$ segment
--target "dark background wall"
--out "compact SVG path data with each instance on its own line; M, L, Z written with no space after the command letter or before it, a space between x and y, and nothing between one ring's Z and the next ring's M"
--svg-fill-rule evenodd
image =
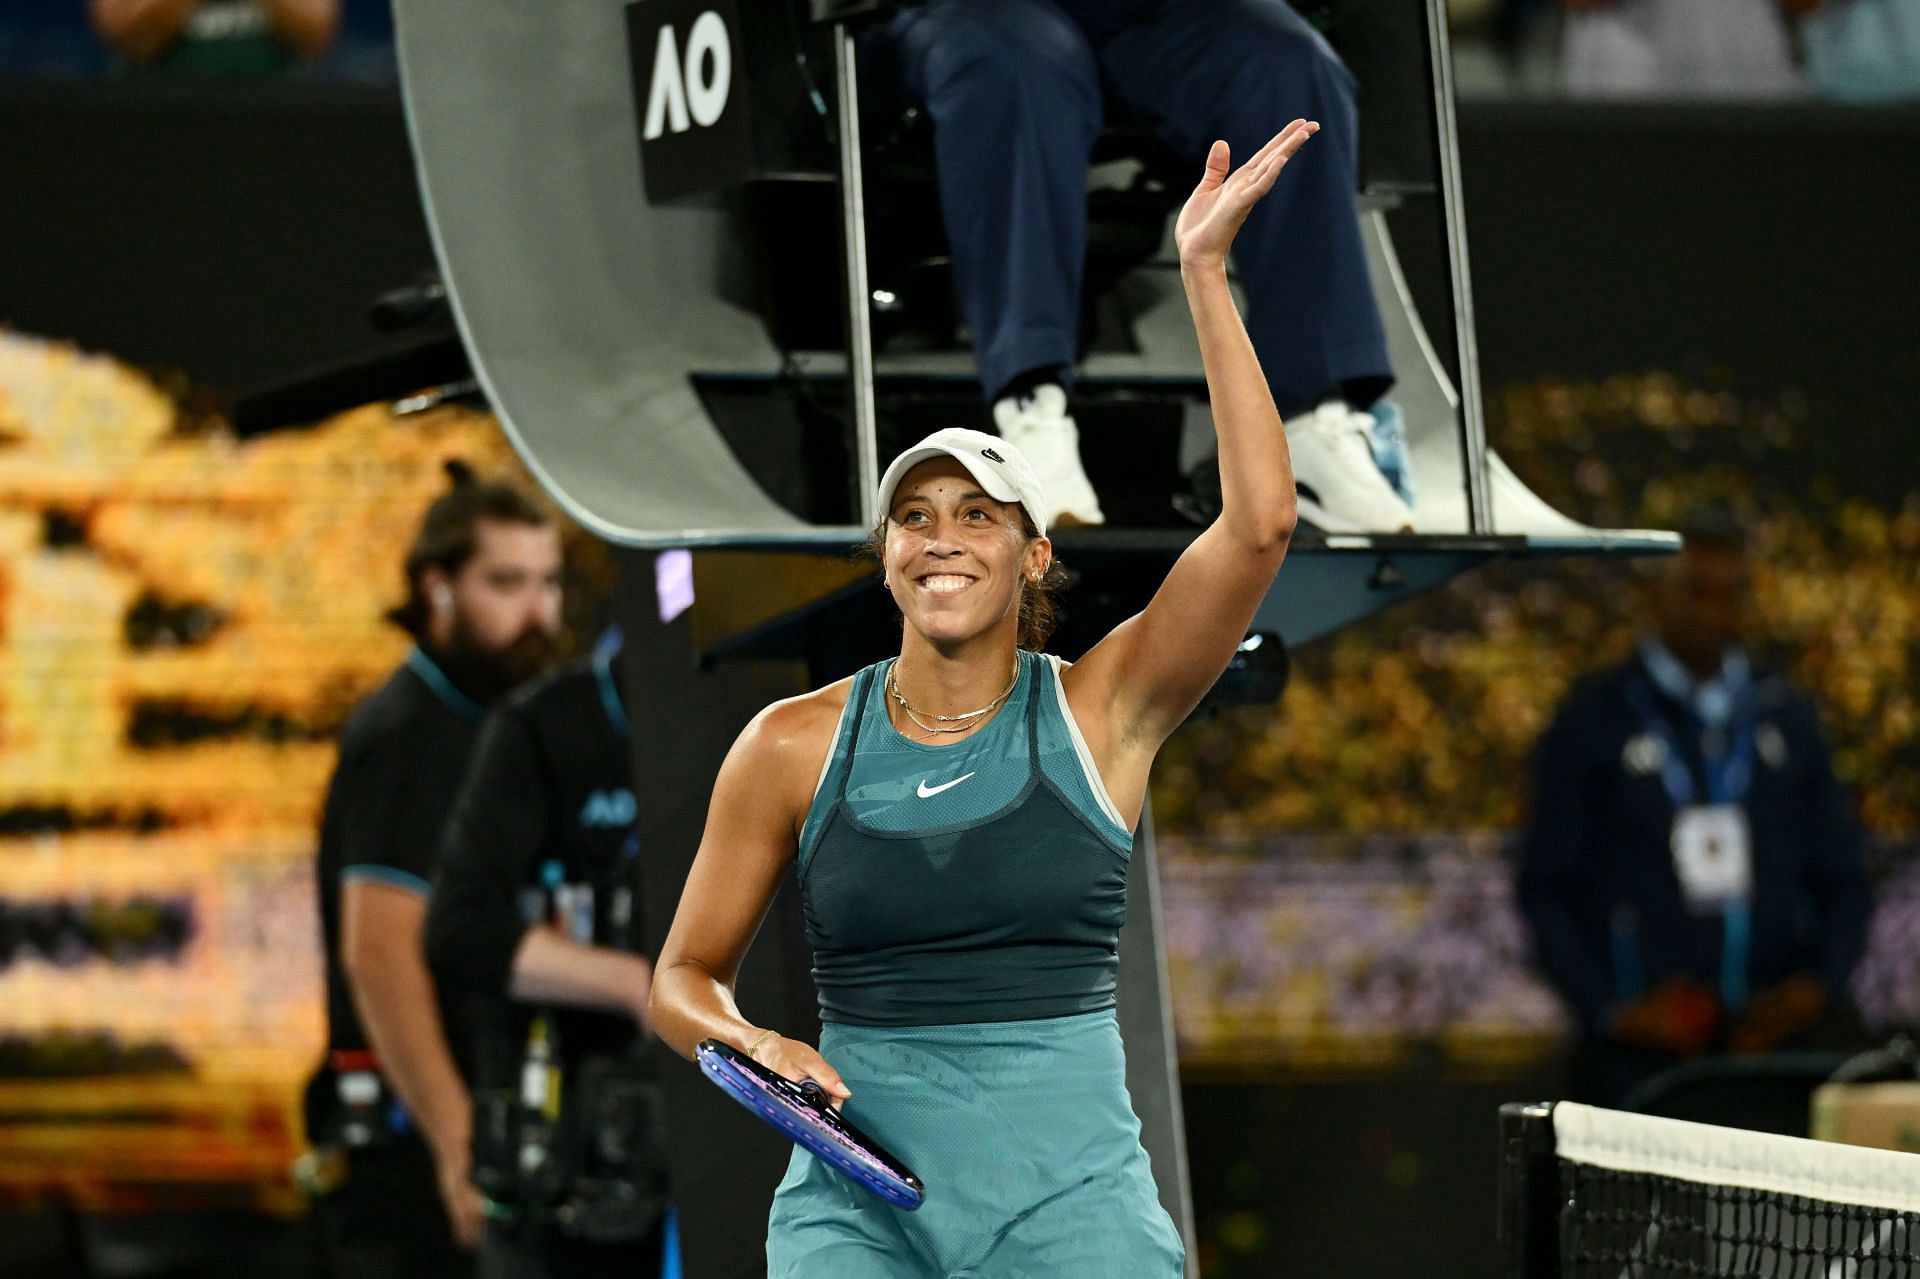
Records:
M1906 431L1894 429L1920 400L1920 215L1920 110L1819 107L1578 106L1561 103L1463 103L1459 113L1483 381L1490 388L1543 373L1579 377L1658 367L1755 395L1818 385L1829 447L1876 452L1891 477L1909 461ZM298 85L186 91L159 85L0 86L7 175L0 182L0 323L173 371L217 392L237 393L396 344L369 329L365 313L377 293L410 282L433 262L397 97L389 91ZM1427 212L1409 209L1403 253L1415 278L1437 278L1417 235L1432 226Z
M1461 107L1462 151L1483 369L1490 384L1547 370L1571 377L1685 363L1726 368L1757 392L1797 383L1895 383L1909 402L1920 381L1919 305L1913 264L1920 249L1920 112L1795 105L1712 107L1481 103Z
M1821 107L1586 107L1555 103L1465 103L1459 112L1481 355L1488 384L1536 374L1599 375L1652 365L1725 369L1755 392L1798 382L1847 383L1913 404L1920 389L1920 300L1913 265L1920 255L1920 111ZM236 392L376 345L363 320L371 297L431 265L399 104L392 93L289 85L185 94L154 86L0 87L8 170L0 197L0 320L26 331L69 338L135 362L171 365L212 386Z
M235 393L382 345L365 320L373 298L432 267L432 252L415 185L404 118L394 92L300 85L225 88L103 84L0 87L0 137L6 158L0 185L0 323L41 336L68 338L136 364L169 366L208 386Z

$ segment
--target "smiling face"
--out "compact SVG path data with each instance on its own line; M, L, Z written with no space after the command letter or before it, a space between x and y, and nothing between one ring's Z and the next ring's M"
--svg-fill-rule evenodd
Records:
M916 465L897 485L887 517L883 559L890 591L910 626L932 642L943 645L964 642L1002 627L1015 628L1022 585L1032 575L1045 572L1052 546L1045 538L1028 539L1021 506L994 500L956 459L941 457Z

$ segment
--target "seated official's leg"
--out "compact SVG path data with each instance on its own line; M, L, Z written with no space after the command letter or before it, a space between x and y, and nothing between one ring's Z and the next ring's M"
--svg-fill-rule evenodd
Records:
M923 105L934 122L936 163L955 283L973 338L979 374L998 429L1027 456L1063 524L1103 522L1103 515L1083 469L1066 395L1078 349L1078 326L1086 234L1086 170L1102 114L1097 69L1085 35L1051 0L934 0L907 9L862 39L862 70L882 101Z
M1393 382L1382 322L1375 304L1356 207L1358 122L1352 77L1322 36L1282 0L1158 0L1138 21L1116 33L1101 49L1101 64L1117 96L1199 166L1213 139L1225 138L1238 165L1294 117L1320 121L1321 132L1289 163L1285 179L1253 209L1233 249L1248 301L1247 327L1293 444L1296 475L1311 494L1308 517L1347 530L1397 529L1411 524L1411 512L1382 476L1373 456L1370 419L1363 413Z
M1318 119L1322 130L1288 166L1286 180L1254 207L1234 249L1249 300L1249 328L1283 415L1313 407L1320 393L1351 383L1369 400L1393 381L1382 326L1375 308L1356 216L1358 123L1352 78L1324 39L1282 0L1163 0L1147 17L1116 34L1101 50L1101 64L1126 107L1149 119L1198 169L1212 140L1225 138L1237 164L1247 159L1291 118Z
M1081 31L1049 0L932 0L906 9L861 40L861 72L883 96L923 106L932 118L942 206L960 300L974 338L983 389L991 402L1018 375L1050 366L1068 377L1077 354L1079 305L1086 233L1086 169L1102 115L1096 63Z

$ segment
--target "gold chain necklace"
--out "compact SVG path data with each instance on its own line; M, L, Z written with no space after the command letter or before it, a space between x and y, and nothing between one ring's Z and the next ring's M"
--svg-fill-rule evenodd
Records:
M914 725L927 733L951 734L969 731L980 718L993 712L1009 696L1017 682L1019 671L1019 659L1017 655L1008 686L985 707L956 715L941 715L919 712L907 702L897 685L896 673L897 663L888 667L886 690ZM928 724L927 718L937 722Z

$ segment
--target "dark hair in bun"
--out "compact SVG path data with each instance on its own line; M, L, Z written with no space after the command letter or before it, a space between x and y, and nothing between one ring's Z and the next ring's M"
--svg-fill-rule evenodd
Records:
M449 457L442 463L450 488L429 507L405 558L407 593L404 603L389 612L388 618L418 638L423 634L431 611L421 586L426 570L436 568L451 577L473 556L477 545L479 525L484 521L540 527L552 525L553 515L522 489L501 479L483 479L464 458Z

